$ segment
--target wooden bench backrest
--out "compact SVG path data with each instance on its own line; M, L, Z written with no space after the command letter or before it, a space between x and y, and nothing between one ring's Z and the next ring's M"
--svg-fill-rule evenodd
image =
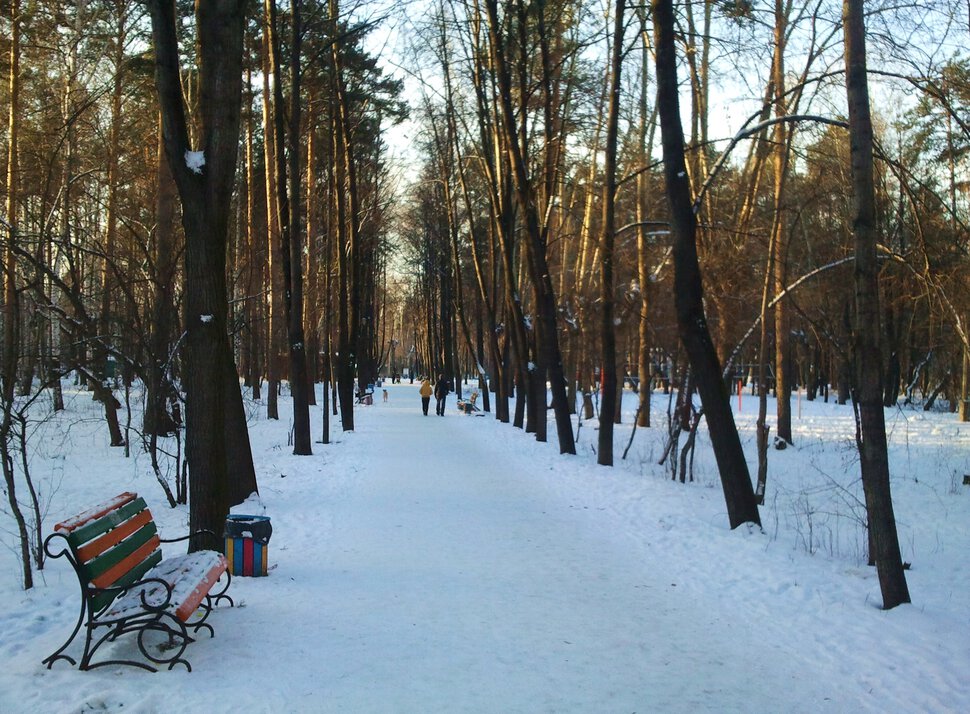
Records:
M160 541L155 524L145 501L136 494L127 492L55 526L54 530L66 537L77 562L80 576L97 588L124 587L139 580L145 573L161 561ZM98 612L116 597L117 592L87 594L93 612Z

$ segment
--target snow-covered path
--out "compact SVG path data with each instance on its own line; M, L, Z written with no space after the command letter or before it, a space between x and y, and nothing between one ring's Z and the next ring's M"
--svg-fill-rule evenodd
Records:
M464 429L486 425L457 415L423 417L409 410L393 410L380 423L389 441L409 440L407 454L379 450L357 475L361 487L336 508L329 560L342 585L334 590L333 616L346 652L332 651L338 671L327 695L335 704L359 702L359 681L381 681L395 696L389 707L396 711L452 711L457 704L439 693L462 690L465 710L486 711L500 702L503 711L620 711L669 706L678 685L657 688L671 659L669 644L658 641L658 621L675 618L675 600L649 579L635 553L618 551L614 543L588 526L581 514L536 491L508 454L486 441L465 439ZM367 671L349 671L364 662Z
M76 620L77 585L66 562L50 561L37 588L23 593L9 577L0 594L0 712L190 712L420 714L694 712L964 712L970 704L967 592L953 576L966 571L964 502L914 481L899 510L904 523L922 525L920 494L948 508L935 510L930 529L910 530L909 549L920 557L910 583L917 605L880 612L874 572L849 558L812 557L769 535L787 515L780 507L765 508L766 532L727 529L723 500L708 465L694 486L671 485L655 472L657 430L638 433L635 459L611 469L594 466L590 451L596 432L584 424L579 457L565 457L509 425L456 413L452 396L447 417L421 416L416 385L393 385L389 402L359 409L354 433L332 428L333 445L314 444L314 457L292 457L283 422L269 422L255 410L251 428L261 499L235 511L263 508L273 521L269 578L235 578L231 590L238 606L212 614L217 637L196 642L186 652L194 670L151 673L113 667L81 673L62 662L49 672L39 662L62 642ZM126 489L143 492L166 538L185 533L187 509L166 509L144 464L106 448L97 415L79 423L76 412L50 425L56 455L71 458L51 493L48 524ZM773 489L799 489L798 471L817 465L810 445L777 454ZM12 554L0 554L8 571L16 567ZM315 438L321 411L313 409ZM967 438L954 430L950 442Z
M379 423L362 414L362 432L376 425L381 435L353 478L355 486L333 509L333 525L321 557L331 583L320 611L331 631L322 639L322 696L330 711L612 712L741 710L746 704L753 671L781 685L795 676L789 660L774 658L764 662L739 656L731 623L689 598L647 552L609 526L614 524L564 499L541 479L532 479L506 445L470 432L483 430L498 438L491 420L462 417L451 409L446 417L424 416L396 389L389 405L378 404ZM817 711L821 702L803 701L796 710ZM378 688L361 688L361 682L381 683Z

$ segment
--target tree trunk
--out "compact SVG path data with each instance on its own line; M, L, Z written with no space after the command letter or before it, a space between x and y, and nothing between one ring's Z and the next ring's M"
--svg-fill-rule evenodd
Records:
M5 212L7 223L4 227L8 235L4 244L3 305L3 355L2 370L0 374L3 404L5 408L12 408L19 358L19 328L20 316L19 293L17 289L17 261L15 249L18 240L19 160L20 108L20 45L22 20L20 0L13 0L10 7L11 31L9 60L10 64L7 146L6 186L7 198ZM9 438L9 432L4 432L4 438Z
M177 189L166 158L160 118L158 128L157 181L155 227L155 272L153 288L153 318L151 326L151 350L146 389L146 405L144 421L144 432L158 436L166 436L179 426L172 421L167 408L169 399L176 396L170 377L172 369L170 353L174 328L175 307L173 294L178 252L176 246L175 225Z
M307 371L308 406L317 406L315 386L319 379L319 357L320 347L318 305L318 288L320 253L316 238L319 203L316 199L318 191L315 184L316 168L316 145L317 137L315 129L311 128L308 133L307 142L306 173L306 219L305 232L307 248L304 263L307 282L304 308L303 323L307 333L306 337L307 347L306 353ZM316 105L312 94L309 101L310 106Z
M958 417L961 422L965 422L970 421L970 351L964 346L962 356L962 372L960 396L960 401Z
M293 409L294 455L312 455L311 445L305 335L303 324L303 245L299 205L302 189L300 128L301 114L300 91L300 57L302 32L300 16L300 0L291 2L290 82L289 127L285 123L282 78L282 60L277 19L276 0L267 0L267 28L270 40L270 65L273 72L273 117L276 151L274 157L277 211L279 221L280 254L283 277L283 292L282 301L287 329L289 364L289 380Z
M648 260L647 217L648 173L645 168L652 162L653 131L656 125L656 115L655 110L648 122L648 98L647 85L651 45L645 9L641 7L637 9L640 26L639 30L642 44L641 89L639 101L638 156L641 170L637 175L636 183L637 257L638 276L640 291L640 311L638 325L638 377L639 381L638 398L637 426L651 427L652 367L650 329L651 276Z
M780 296L785 290L787 281L788 232L785 220L785 199L789 159L790 133L785 122L779 121L774 128L773 148L774 168L774 187L772 229L774 292ZM790 367L790 330L787 298L780 298L774 307L777 437L792 445L791 405L792 379ZM773 69L773 82L775 90L775 118L783 118L787 112L785 85L785 59L787 18L784 0L775 0L775 22L774 33L775 59Z
M526 257L535 296L539 353L536 368L542 376L547 369L552 395L552 404L555 414L560 453L575 454L575 446L565 387L565 378L556 322L557 309L550 268L547 261L545 238L535 202L535 190L529 178L527 159L519 142L515 118L517 114L513 108L511 79L502 40L496 0L486 0L492 63L497 75L502 122L505 128L504 135L519 206L524 215ZM544 385L544 376L539 382Z
M355 263L357 256L356 227L358 223L353 199L348 211L347 200L355 196L351 171L354 165L351 156L350 129L347 125L345 93L343 87L341 49L335 41L331 49L332 64L331 89L332 96L331 113L333 124L333 153L336 170L334 174L334 192L336 204L336 226L338 266L338 335L336 379L342 427L343 431L352 431L354 427L354 372L356 361L356 346L358 306L355 302L354 286L356 282ZM334 23L332 34L337 37L336 19L338 15L338 0L330 0L330 15Z
M7 189L6 216L8 222L3 227L8 236L4 246L3 282L4 301L3 310L3 352L0 373L3 415L0 424L0 459L5 480L5 489L10 510L16 521L19 540L24 589L33 588L33 581L27 525L16 496L11 443L13 439L12 426L12 415L19 351L18 347L20 311L16 279L17 266L15 245L18 240L18 194L19 188L18 145L20 126L20 47L22 18L20 0L13 0L10 7L11 29L9 63L10 61L8 130L7 139Z
M616 173L621 71L622 67L625 0L616 0L612 42L611 71L604 167L603 209L601 243L601 295L602 305L601 328L603 383L603 399L600 412L597 457L598 464L613 466L613 452L614 416L618 406L616 354L616 328L614 322L614 272L613 267L615 235L615 204L617 185Z
M112 319L113 301L116 291L114 285L114 264L117 239L120 137L122 118L122 108L123 78L125 61L124 48L126 41L126 12L123 4L118 4L114 42L114 71L107 162L107 193L105 213L105 236L101 269L101 299L97 325L98 334L93 342L94 363L92 371L108 394L99 398L100 390L95 390L95 398L102 402L109 431L111 447L125 446L117 414L117 404L107 380L116 376L108 374L107 367L113 323Z
M249 434L247 419L237 370L230 351L226 350L227 359L224 370L226 377L226 401L224 425L227 454L229 491L229 505L239 505L254 493L259 493Z
M273 91L270 85L270 78L274 76L273 65L272 32L269 27L269 6L274 0L267 0L264 13L263 72L263 132L266 203L266 259L269 294L267 302L268 312L265 361L267 372L267 418L279 420L278 400L281 377L281 367L280 358L283 340L282 336L285 324L283 318L283 286L282 271L276 266L281 254L280 241L280 220L277 196L277 173L275 169L278 151L273 115Z
M257 322L254 306L257 289L255 283L254 218L255 214L254 199L254 175L253 154L254 142L252 116L253 93L252 88L252 68L247 66L245 76L244 105L245 109L244 116L245 129L243 154L244 164L242 183L243 191L240 200L241 206L239 212L240 225L237 230L244 244L237 249L243 254L240 271L243 283L241 296L242 328L239 344L239 370L247 388L251 388L257 376L255 343L252 338Z
M679 111L676 59L676 36L672 0L653 0L658 91L657 102L659 107L666 188L671 215L673 243L675 306L680 337L686 350L701 398L721 479L731 528L749 522L761 525L746 462L725 390L717 355L707 325L703 304L703 290L696 245L696 217L693 209L683 145L683 133Z
M879 291L876 249L878 237L873 170L873 132L868 91L863 0L844 0L843 13L845 40L846 87L849 112L850 153L853 187L853 230L855 237L855 333L853 342L854 400L857 417L857 441L870 530L871 556L876 564L885 610L911 601L900 554L891 494L884 410L882 403Z
M191 146L181 84L175 9L170 0L149 0L155 56L156 82L162 115L166 154L181 196L186 240L185 265L185 322L186 456L190 477L190 551L222 548L221 535L230 500L226 430L228 365L233 362L227 333L226 248L240 132L244 0L215 0L196 7L200 77L200 145L204 166L188 167Z

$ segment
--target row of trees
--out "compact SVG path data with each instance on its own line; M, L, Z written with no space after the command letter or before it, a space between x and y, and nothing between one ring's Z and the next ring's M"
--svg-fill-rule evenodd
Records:
M9 506L21 532L25 586L32 584L30 558L42 568L39 503L28 468L26 415L42 395L51 394L53 410L63 409L61 378L73 372L104 407L112 445L126 448L135 439L151 452L153 466L170 503L190 501L191 549L220 547L224 515L257 488L239 379L258 397L266 387L269 418L280 419L277 398L284 383L293 395L292 438L295 454L311 454L309 410L317 380L336 387L343 429L353 429L354 380L372 381L382 356L379 314L386 277L389 180L380 126L405 116L397 82L387 79L362 44L377 22L335 2L249 3L233 0L198 3L194 14L173 1L6 4L5 26L11 30L3 67L10 110L5 128L4 290L2 377L4 417L0 437ZM144 385L144 424L118 419L135 381ZM186 483L181 454L160 438L180 434L184 400ZM24 515L16 487L27 487L33 504Z
M845 318L849 247L846 228L848 144L844 109L833 108L839 76L829 72L840 42L839 24L809 47L809 56L794 78L784 70L783 54L800 39L817 16L779 6L764 43L779 57L765 77L767 100L751 116L738 142L709 139L706 91L692 79L688 170L699 193L700 257L705 266L708 319L719 356L738 377L774 383L783 395L803 386L811 399L831 384L843 402L849 397L849 331ZM548 95L559 104L544 110L542 67L526 66L524 87L511 93L528 99L518 116L531 147L536 195L551 194L539 207L552 248L548 250L569 377L597 374L603 356L600 303L613 307L619 367L645 379L669 357L677 361L679 345L669 318L669 291L656 288L670 277L670 244L654 147L657 126L651 74L652 39L642 11L624 30L626 77L617 94L607 85L614 74L588 58L594 47L606 58L605 34L582 24L581 7L568 10L573 25L542 21L559 32L559 74ZM887 242L881 258L886 308L884 404L946 396L953 409L964 402L961 374L965 343L962 273L950 269L964 248L966 137L954 116L966 108L966 66L950 61L916 80L925 93L910 92L909 111L885 117L876 184L879 216ZM409 249L418 273L440 289L420 283L424 292L453 293L456 277L465 289L466 318L473 329L479 309L475 255L495 274L489 251L501 241L485 217L491 209L484 146L501 158L507 153L497 141L500 107L482 107L473 90L476 75L489 71L481 40L467 35L475 24L460 6L442 11L421 39L422 48L438 48L426 71L425 128L429 155L410 214ZM682 19L684 42L699 42L689 58L709 56L713 39L741 21L747 40L758 39L760 16L707 19L706 43L694 37L689 10ZM606 170L609 124L604 97L626 96L619 104L619 171ZM616 244L611 252L603 234L607 174L618 174ZM604 248L619 267L605 301L599 269ZM791 443L790 410L778 414L779 437ZM524 64L538 64L542 53L529 45ZM933 102L936 86L949 86L947 101ZM748 61L742 49L729 47L732 61ZM542 124L548 114L560 124L547 131ZM472 200L467 207L459 186L463 181ZM504 289L496 281L483 303ZM512 243L527 265L526 245ZM443 321L450 321L449 299L444 300ZM769 319L757 328L762 304ZM464 346L456 328L452 348ZM513 321L503 314L494 322L504 326ZM517 299L531 299L527 285ZM646 402L641 423L650 423ZM538 364L523 353L519 362ZM658 319L648 318L652 302ZM553 130L557 141L543 143Z
M754 491L727 402L724 382L740 377L779 394L778 438L791 442L790 394L796 385L854 396L873 535L871 554L886 579L886 606L904 600L888 487L876 412L905 390L909 398L965 400L967 206L968 66L948 45L959 16L944 4L914 19L895 7L872 8L868 22L888 29L906 24L916 45L879 44L886 87L907 86L908 112L885 116L868 149L865 50L861 16L854 0L839 14L822 3L615 4L604 18L580 0L430 2L412 67L421 67L424 165L394 229L414 279L404 291L388 291L391 188L380 129L403 115L399 84L384 77L362 42L379 20L331 1L199 2L193 19L169 0L24 7L9 1L4 249L3 460L11 507L17 515L16 477L27 478L22 426L26 405L50 385L56 407L61 374L79 373L104 407L114 445L125 445L109 365L146 384L145 439L155 459L158 436L172 432L179 395L184 397L192 529L218 534L226 510L256 488L238 377L258 396L265 380L269 417L279 418L276 398L284 380L292 391L294 452L309 455L311 384L335 385L343 429L353 429L354 392L407 353L413 365L458 379L470 364L500 418L548 439L548 384L559 450L575 453L572 415L581 389L588 406L594 380L602 390L598 461L613 464L613 425L626 372L642 385L638 425L650 425L649 386L657 375L699 392L712 436L732 527L757 520L766 477L768 430L762 399L758 491ZM753 112L731 142L716 136L718 86L747 81ZM19 516L28 579L29 525ZM929 58L916 52L931 41L940 49ZM218 547L212 534L191 547Z
M450 376L488 373L498 420L511 421L546 441L547 383L561 452L574 453L572 422L577 390L601 393L597 457L601 464L613 463L613 428L624 377L639 378L638 426L650 426L649 385L660 377L699 391L716 453L731 525L758 521L757 502L764 495L768 458L767 389L778 395L777 443L792 443L791 393L802 387L810 400L835 388L839 402L854 401L871 530L870 557L879 568L887 607L908 600L895 540L881 410L903 398L930 406L941 393L967 418L967 284L970 67L958 52L968 31L958 3L917 15L886 5L867 8L877 71L868 70L860 4L789 3L613 4L604 21L587 2L542 2L441 1L415 33L425 160L401 227L414 280L406 310L429 317L423 335L395 334ZM740 380L760 387L758 489L753 489L725 395ZM745 94L751 114L728 131L714 102L727 90ZM868 82L899 104L869 118ZM910 45L890 41L898 27L907 27ZM693 426L697 419L681 414L675 421Z

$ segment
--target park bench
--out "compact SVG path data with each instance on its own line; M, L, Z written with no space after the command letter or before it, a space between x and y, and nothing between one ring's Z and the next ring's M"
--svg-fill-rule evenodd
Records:
M128 491L56 525L44 544L45 551L50 558L66 557L76 572L81 590L81 610L73 631L64 644L42 662L49 668L60 658L78 665L76 660L64 653L83 627L85 638L78 668L85 670L110 664L127 664L156 672L154 665L167 665L168 670L181 663L191 672L191 666L181 656L195 635L203 628L213 637L215 631L206 621L214 606L226 600L231 607L232 599L225 594L231 580L224 555L214 551L200 551L163 560L159 544L185 540L191 536L170 540L161 540L144 499ZM109 659L92 663L93 657L102 645L134 632L138 648L149 663L127 659ZM222 578L225 582L217 591L212 589Z
M358 389L355 393L355 403L361 405L371 405L373 402L373 396L374 390L373 385L369 385L366 389L362 390Z
M473 391L468 399L464 400L460 399L457 400L457 404L458 410L465 414L469 414L480 411L476 404L478 396L478 391Z

